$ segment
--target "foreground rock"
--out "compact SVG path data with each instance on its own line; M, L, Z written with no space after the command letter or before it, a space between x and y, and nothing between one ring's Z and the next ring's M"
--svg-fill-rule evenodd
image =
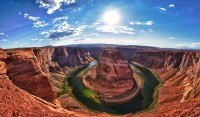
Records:
M26 91L47 101L52 102L56 99L56 94L61 91L62 91L62 86L66 77L67 74L74 69L79 66L93 60L90 56L87 50L79 48L73 47L58 47L54 48L34 48L14 49L10 49L6 50L0 49L0 74L4 74L8 76L11 81L17 86ZM76 102L75 99L74 102Z
M5 61L7 68L7 74L14 84L28 92L34 95L42 98L50 102L54 102L53 101L56 97L55 98L55 93L52 88L47 75L42 71L34 54L32 49L21 49L17 50L7 50L8 55L9 55Z
M133 77L133 71L129 65L127 61L118 50L114 49L105 49L100 56L98 65L91 70L84 76L83 81L84 85L89 88L96 91L96 92L100 94L100 99L105 102L108 103L120 103L125 102L133 98L137 93L139 89L138 85L135 81Z

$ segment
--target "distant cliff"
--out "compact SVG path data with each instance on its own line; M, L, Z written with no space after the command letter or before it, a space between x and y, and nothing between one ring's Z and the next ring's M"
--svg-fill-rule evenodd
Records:
M163 87L161 88L160 89L158 104L166 103L171 102L183 102L187 99L191 97L195 97L200 96L200 52L190 51L176 51L178 50L173 51L153 50L139 50L134 53L133 57L132 62L136 62L149 68L150 68L160 75L161 79L165 82Z

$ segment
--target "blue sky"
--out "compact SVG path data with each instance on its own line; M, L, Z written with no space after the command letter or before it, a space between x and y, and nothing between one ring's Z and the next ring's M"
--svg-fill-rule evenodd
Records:
M91 43L107 43L112 44L135 45L141 45L162 47L185 48L193 48L200 49L200 0L120 0L0 0L0 47L3 48L32 47L36 47L50 45L58 46L59 45Z

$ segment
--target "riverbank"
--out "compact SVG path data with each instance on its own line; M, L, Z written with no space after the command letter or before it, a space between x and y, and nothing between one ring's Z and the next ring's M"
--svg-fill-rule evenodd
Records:
M138 72L136 76L141 78L142 80L143 87L141 88L145 88L146 87L147 89L152 87L150 87L150 84L148 87L148 83L145 83L146 80L148 80L146 76L145 78L145 75L141 74L141 72L142 70L142 73L148 74L152 74L148 76L153 76L157 79L158 83L158 84L154 89L153 97L152 95L150 98L152 100L154 101L149 105L149 106L148 108L140 112L137 113L139 113L143 112L152 111L154 108L156 104L158 99L159 91L158 89L163 85L163 82L157 74L143 66L137 63L131 63L135 66L134 69L139 72L140 72L139 74ZM146 89L144 89L142 93L145 94L145 91ZM149 97L147 97L147 94L146 96L148 99Z
M103 95L99 95L99 98L102 103L110 105L114 104L117 105L115 104L120 104L128 101L131 100L137 95L141 88L142 82L141 84L141 79L139 78L137 78L133 76L134 84L134 86L127 92L123 94L112 97L107 97ZM94 80L96 79L96 66L95 66L89 70L84 76L83 74L82 81L85 87L89 88L90 89L94 89L95 86L99 84L95 84ZM116 90L117 93L118 88L115 89L111 89L114 90ZM88 82L88 80L92 81L94 82ZM105 88L104 90L106 90ZM88 78L90 79L87 79Z
M140 85L141 83L141 89L134 99L131 100L122 104L114 105L106 105L98 101L98 96L95 92L88 89L83 85L82 80L83 75L87 73L88 70L92 68L95 64L93 63L91 64L89 64L86 68L79 70L74 73L72 73L71 77L69 77L67 81L70 88L71 88L71 92L74 98L79 102L85 107L90 110L94 112L105 112L113 114L119 114L136 113L149 110L153 108L156 101L157 100L156 95L157 95L156 91L159 84L160 84L158 79L156 77L153 72L152 72L146 68L144 68L135 65L133 69L137 71L135 74L137 77L137 78L141 80Z

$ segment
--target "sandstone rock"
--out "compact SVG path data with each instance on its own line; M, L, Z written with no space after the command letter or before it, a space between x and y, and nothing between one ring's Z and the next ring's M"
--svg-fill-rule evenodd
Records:
M62 90L61 87L65 79L67 74L71 71L78 66L89 63L89 62L93 61L93 59L90 55L86 49L73 47L55 47L53 48L35 48L33 49L35 56L37 59L42 70L49 78L51 84L55 92L59 92Z
M165 81L164 86L165 87L160 88L159 93L158 104L161 103L182 102L191 96L192 96L199 93L199 90L195 87L198 87L200 83L200 61L199 56L200 58L200 54L199 52L191 51L183 51L173 50L169 51L159 50L138 50L134 55L133 57L133 61L143 65L154 70L157 74L159 74L162 80Z
M0 61L5 60L7 57L8 56L6 51L0 48Z
M30 49L32 48L20 49L11 49L6 51L8 51L14 53L7 56L10 56L5 60L8 67L8 75L13 82L15 84L21 88L32 94L40 97L44 99L52 102L55 97L55 92L59 92L63 89L59 89L63 83L67 73L71 71L75 66L79 66L83 64L85 64L93 60L92 58L86 50L79 48L62 47L59 47L55 48L38 48ZM2 70L2 72L6 72L4 71Z
M104 50L100 56L98 65L88 72L83 79L83 82L85 86L94 90L100 94L101 99L107 103L118 103L127 101L134 97L136 95L130 95L133 94L138 91L135 90L139 87L137 83L135 83L133 76L133 71L129 65L128 62L118 50L114 49L104 49ZM123 94L128 94L126 95Z
M0 77L0 116L3 117L87 117L91 115L90 113L84 114L83 114L79 112L73 112L58 106L50 103L46 101L32 95L15 86L10 80L5 80L5 79Z
M6 50L0 49L0 116L76 116L74 115L84 116L79 113L69 111L65 112L58 110L52 111L47 104L42 103L33 98L28 92L44 99L48 100L55 94L51 86L61 85L64 79L66 74L76 66L78 66L87 63L92 60L91 55L97 58L103 47L97 48L89 48L90 54L84 49L79 49L72 47L54 47L52 48L42 48L12 49ZM117 47L127 59L134 61L149 68L156 72L164 82L164 84L159 90L158 104L156 104L156 107L153 112L149 112L141 113L136 116L190 116L199 116L200 88L200 52L196 51L172 50L144 48ZM115 75L118 73L122 74L120 66L126 66L124 62L120 65L115 64L116 61L122 57L117 56L115 60L110 60L112 62L101 62L106 64L93 68L90 72L91 78L85 78L87 86L91 88L96 88L96 91L102 92L102 94L106 93L106 95L102 95L105 100L123 94L130 87L129 78L123 78L119 75ZM85 115L86 116L111 116L111 115L104 113L97 115L89 113ZM14 85L16 85L27 91L25 92ZM133 87L137 85L136 81L133 81ZM95 71L98 69L102 68L100 73ZM96 74L103 77L97 79ZM110 61L108 59L102 58L103 61ZM73 104L71 98L69 104ZM62 100L64 102L68 102L66 100ZM67 104L63 106L69 107ZM59 91L60 89L53 88ZM114 90L116 86L118 89ZM9 81L10 78L13 82ZM123 85L127 83L127 86ZM126 116L132 116L131 114Z
M121 79L122 80L129 79L133 79L133 71L129 65L128 62L118 50L114 49L105 49L102 54L101 54L99 58L99 62L97 68L96 67L97 74L97 78L102 78L104 80L109 81L113 81Z
M8 75L14 84L28 92L32 94L42 98L48 101L52 102L55 98L55 93L52 89L51 85L50 85L48 77L43 73L39 66L39 65L36 60L30 59L19 59L21 58L15 59L11 58L7 60L8 66L9 64L8 71Z
M0 62L0 75L6 74L6 70L7 72L6 67L6 66L5 62L1 61Z

